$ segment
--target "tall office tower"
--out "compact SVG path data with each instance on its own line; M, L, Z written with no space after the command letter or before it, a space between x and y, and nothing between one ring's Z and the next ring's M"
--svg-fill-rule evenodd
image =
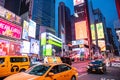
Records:
M119 20L120 18L120 0L115 0L116 4L116 7L118 12Z
M71 21L70 9L66 6L64 2L60 2L59 4L58 11L59 19L58 17L59 29L58 27L59 31L59 36L61 36L64 43L68 44L68 43L72 41L72 32L71 28L72 30Z

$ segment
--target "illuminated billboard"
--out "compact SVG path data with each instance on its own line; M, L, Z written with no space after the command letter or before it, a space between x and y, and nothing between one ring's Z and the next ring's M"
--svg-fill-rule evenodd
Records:
M46 45L46 33L44 32L45 33L41 33L41 46Z
M79 21L81 22L76 22L75 25L75 30L76 40L88 38L87 35L87 34L86 21Z
M95 28L94 24L92 24L90 25L91 29L92 40L95 40Z
M22 41L21 43L21 47L20 52L23 53L30 53L30 42L26 41Z
M74 5L78 5L84 3L86 1L84 0L74 0Z
M40 51L39 46L40 48L40 42L38 40L32 39L31 38L30 47L30 53L39 54L39 49Z
M27 34L31 37L35 38L36 34L36 24L33 20L29 20L29 34Z
M22 27L9 22L4 20L0 18L0 35L2 35L14 38L18 39L22 39L21 38Z
M98 39L103 39L104 37L104 33L103 24L102 23L98 23L96 24L97 32Z
M28 22L24 20L23 24L23 28L22 39L24 39L28 40L29 27L29 23Z
M9 52L9 42L4 40L1 40L0 38L0 56L3 55L7 55Z
M105 51L106 49L106 47L105 40L98 40L98 46L100 47L101 51Z

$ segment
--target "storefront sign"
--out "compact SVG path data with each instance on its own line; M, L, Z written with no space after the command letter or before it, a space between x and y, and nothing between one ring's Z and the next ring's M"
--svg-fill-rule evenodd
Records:
M22 39L21 38L22 27L19 26L11 23L2 19L0 19L0 35L2 35L14 38L18 39Z

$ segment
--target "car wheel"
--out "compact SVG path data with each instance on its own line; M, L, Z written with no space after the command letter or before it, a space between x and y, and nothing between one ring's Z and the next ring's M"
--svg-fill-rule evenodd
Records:
M70 79L72 80L76 80L76 77L74 76Z
M18 72L25 72L26 69L22 69Z

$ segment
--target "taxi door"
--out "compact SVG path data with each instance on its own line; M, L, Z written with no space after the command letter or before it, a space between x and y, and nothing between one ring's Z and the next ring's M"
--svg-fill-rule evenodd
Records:
M64 78L62 73L60 71L60 66L58 65L56 66L55 66L47 73L51 72L55 75L49 76L49 75L45 77L45 80L68 80Z
M68 66L64 64L62 64L61 66L60 64L61 75L63 76L60 76L64 78L62 79L69 80L70 80L72 75L71 71L71 67Z
M0 57L0 77L6 76L8 74L9 70L9 66L7 65L9 65L8 60L8 58L6 57Z

